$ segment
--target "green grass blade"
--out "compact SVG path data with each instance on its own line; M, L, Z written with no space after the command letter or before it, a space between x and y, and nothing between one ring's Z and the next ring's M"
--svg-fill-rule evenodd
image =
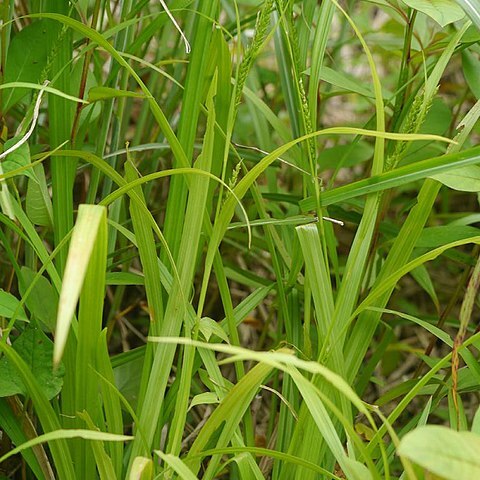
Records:
M239 453L248 452L258 456L263 456L275 458L284 462L291 463L311 470L319 474L335 480L341 480L341 478L321 467L317 465L302 459L299 457L295 457L286 453L274 450L258 447L227 447L227 448L207 450L203 452L204 455L209 456L215 454L222 454L227 455L230 453Z
M41 14L33 14L29 16L32 18L50 18L66 25L77 31L96 43L110 53L115 60L130 73L137 82L144 94L145 94L153 115L162 129L168 142L169 142L173 152L181 166L188 166L188 161L182 147L170 126L163 112L139 76L128 63L111 45L100 33L71 18L64 15L52 13L43 13Z
M480 147L474 147L466 150L421 161L392 170L379 175L370 177L350 184L327 191L322 194L322 205L326 206L342 202L368 194L382 191L404 185L414 181L421 180L445 172L466 166L480 163ZM311 197L300 202L301 208L304 212L314 209L315 200Z
M480 30L480 2L477 0L456 0L456 3L460 5L465 11L477 28Z
M311 225L301 226L296 228L300 241L301 248L305 259L306 273L311 288L316 310L316 317L322 337L319 341L323 344L326 340L331 329L334 307L334 301L331 282L328 267L324 258L320 235L316 224L309 224Z
M163 461L165 463L170 467L178 474L180 478L187 480L198 480L196 474L195 476L185 463L179 458L171 454L166 454L158 450L155 450L154 453L160 457Z
M93 440L89 442L94 455L96 468L97 468L100 480L117 480L118 478L114 469L111 457L107 455L103 440ZM83 419L91 431L98 431L89 414L85 410L78 416ZM120 446L123 445L119 442L115 442ZM120 439L125 436L119 435Z
M57 329L65 330L68 326L66 321L70 318L67 307L74 308L76 301L75 295L80 287L81 291L79 303L78 328L76 359L76 399L75 406L76 412L83 412L92 417L95 424L99 424L98 412L100 407L98 394L99 386L98 379L88 367L95 365L98 342L101 336L105 290L105 277L107 254L107 230L106 207L87 205L81 205L71 242L60 300ZM92 449L84 442L79 442L75 452L76 458L76 468L82 478L91 478L95 471L95 461ZM61 313L65 313L65 317L60 317ZM62 309L62 299L65 303ZM74 261L79 258L79 262Z
M312 63L310 69L310 75L308 93L308 102L311 114L311 121L314 128L317 124L317 120L318 92L327 44L332 24L333 16L335 9L334 3L330 1L326 1L321 3L317 18L317 28L315 29L312 47Z
M98 206L91 206L85 205L80 208L75 228L73 233L59 301L59 308L57 316L57 323L54 354L54 361L57 365L61 359L65 346L69 332L71 323L87 272L89 261L94 249L97 234L101 232L101 224L105 216L105 208Z
M51 166L52 172L54 229L55 241L57 245L71 229L73 225L73 189L76 167L75 159L61 158L53 156ZM47 36L50 48L50 70L48 74L55 78L54 86L65 93L71 93L70 62L73 49L71 32L63 29L60 25L50 21ZM50 143L54 148L70 138L73 121L73 107L64 97L52 96L49 101L49 125ZM46 11L64 15L69 14L70 8L67 3L59 3L53 0L47 0L44 7ZM60 273L64 271L67 251L61 250L57 259Z
M256 393L260 385L271 372L272 367L264 364L259 364L249 372L233 387L208 420L202 429L199 435L190 449L186 460L193 472L198 472L200 465L200 461L197 457L206 447L211 437L220 426L225 423L217 443L217 447L221 448L227 445L230 441L234 431L244 414L246 409ZM206 472L203 478L207 479L212 477L220 460L220 456L214 456L210 461Z
M130 476L128 480L153 480L153 463L152 459L143 457L136 457L133 462Z
M187 308L186 301L190 292L201 241L202 227L209 186L209 180L198 176L191 182L183 233L179 249L179 259L178 264L179 280L175 279L172 288L165 310L165 316L168 320L161 325L162 335L171 336L177 336L181 330ZM150 375L150 380L146 388L143 407L140 416L140 427L145 434L147 442L151 445L156 428L168 379L175 352L175 348L170 345L157 345ZM213 127L215 118L213 107L213 98L216 86L214 84L209 95L209 123L203 151L195 163L197 168L207 171L211 169L213 142ZM133 444L132 458L146 455L143 444L137 438Z
M121 404L118 394L118 390L114 391L115 380L111 362L109 355L106 337L108 332L104 329L99 337L98 342L96 356L96 368L101 376L100 380L105 380L100 382L101 393L105 415L106 425L108 433L119 434L123 434L124 428L122 415ZM123 457L123 446L121 443L113 442L106 445L111 459L116 477L122 479Z
M147 220L144 213L147 208L141 187L137 186L132 189L144 206L144 211L140 210L134 202L131 202L130 211L138 249L143 269L147 300L149 305L150 321L150 332L159 332L163 321L164 309L162 297L163 293L159 279L159 274L157 262L157 253L152 229ZM147 351L143 376L142 386L146 387L150 372L146 365L150 365L152 357L152 346L147 346ZM130 160L125 166L126 178L130 186L138 177L138 173ZM141 390L139 394L139 405L143 402L145 391Z
M200 106L205 94L205 89L208 84L205 54L211 43L212 31L210 18L216 18L218 7L218 0L213 0L209 2L203 2L199 4L199 15L195 15L194 35L192 42L193 48L186 77L181 118L178 130L178 141L183 147L188 164L177 163L175 167L184 167L191 164L190 159L192 155L198 124L198 119L200 112ZM172 247L173 258L177 258L184 221L184 213L187 197L187 191L185 187L185 180L181 178L174 178L169 193L166 212L165 225L166 239Z
M4 461L8 458L24 450L43 443L51 442L52 444L56 442L60 444L66 439L82 438L82 439L94 441L105 441L124 442L132 439L132 436L120 435L116 435L92 430L78 429L63 430L59 429L59 430L52 431L39 436L15 448L0 458L0 463ZM71 478L77 478L72 474ZM73 464L71 467L73 473Z

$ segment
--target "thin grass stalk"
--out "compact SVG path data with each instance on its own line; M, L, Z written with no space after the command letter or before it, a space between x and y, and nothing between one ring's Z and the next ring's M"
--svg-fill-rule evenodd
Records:
M54 232L57 245L73 226L73 185L76 167L76 162L72 159L61 159L53 156L51 162L53 191ZM65 69L65 65L69 65L72 53L72 39L71 34L65 27L56 25L51 22L48 32L49 42L51 46L49 76L56 77L55 86L64 92L71 93L69 68ZM55 96L49 100L49 133L51 146L55 147L70 139L73 119L73 112L72 105L64 99ZM45 0L45 12L55 12L65 15L69 14L70 10L68 3L60 3L53 0ZM59 271L63 272L66 260L66 251L61 251L57 260Z
M109 355L107 341L107 330L103 329L98 339L95 365L97 370L101 376L101 379L105 379L108 383L100 381L101 394L105 416L106 430L107 432L120 435L124 433L124 425L122 415L121 403L118 390L115 390L115 382L114 373ZM122 444L118 442L109 442L106 447L112 462L112 465L117 479L123 478L122 474L123 468L123 459L124 449Z
M311 121L314 131L318 126L318 101L320 82L320 76L326 51L327 43L332 25L333 17L335 10L335 4L328 0L321 3L316 16L316 20L317 26L314 31L314 35L311 50L311 54L310 77L308 87L308 103L311 117Z
M175 161L174 166L179 167L190 165L197 128L201 102L204 96L206 65L204 58L204 53L209 47L212 36L212 30L209 18L217 18L218 0L208 2L199 2L199 15L195 16L195 28L192 40L193 48L186 79L182 107L182 113L178 131L178 141L182 145L187 161L187 165ZM164 226L167 241L171 246L173 257L177 258L184 223L185 207L187 199L187 192L185 180L180 178L174 178L170 187L166 210ZM163 253L161 258L165 259Z
M175 279L166 305L165 318L169 320L161 325L162 336L178 336L182 326L187 309L186 300L190 292L199 248L201 241L200 237L209 185L209 181L202 178L195 178L191 183L191 189L188 202L184 229L179 250L178 270L180 279ZM140 415L140 428L144 431L147 442L151 445L156 428L168 379L176 348L170 345L158 345L156 349L148 385L146 389L145 397ZM210 125L204 147L205 150L196 162L201 169L210 170L212 158L214 117L213 98L216 86L210 94ZM135 438L132 449L132 458L148 455L141 443Z
M418 203L411 211L389 253L375 283L377 285L381 284L384 278L398 269L408 261L415 244L428 218L441 185L436 181L428 179L424 182L418 196ZM367 348L366 343L370 341L378 323L379 317L377 313L371 312L365 312L358 320L345 347L350 373L349 377L352 381L355 373L360 367L359 357L363 358ZM439 73L436 74L428 84L428 91L432 93L439 78ZM383 308L390 297L393 289L380 299L377 305ZM450 41L450 46L457 43L463 34L463 29ZM451 147L449 153L458 151L465 138L464 136L458 147ZM438 72L444 69L439 66ZM452 55L447 51L445 55ZM446 61L442 60L443 65Z
M319 359L320 363L324 361L324 353L330 348L331 355L327 364L342 375L348 375L344 360L337 348L331 349L333 339L337 339L341 331L341 325L349 316L354 307L359 291L361 279L366 266L366 262L374 231L375 221L378 211L378 195L374 194L367 199L363 215L349 255L345 271L336 301L334 313L329 324L333 327L328 329L328 337L323 344ZM334 2L355 32L366 54L370 68L375 94L376 126L377 132L385 132L385 124L383 98L381 87L375 63L369 49L357 27L350 17L338 4ZM306 459L318 462L322 462L324 453L321 439L316 440L312 446L311 442L300 442L300 435L296 433L296 442L292 443L289 453L296 453ZM384 139L377 138L375 145L372 174L381 173L384 167ZM298 433L305 427L307 438L314 438L319 437L312 422L306 421L309 417L304 413L297 427ZM350 407L341 395L339 399L342 405L342 412L347 418L351 416ZM296 479L305 474L309 478L313 478L311 472L296 472ZM312 292L315 299L315 293L312 286ZM341 337L339 342L344 343Z
M102 118L100 124L100 130L96 144L96 151L99 156L103 156L106 150L107 140L111 126L114 107L114 99L109 99L102 106ZM97 195L100 179L100 172L97 170L93 170L91 179L87 196L87 202L93 203ZM132 35L132 29L131 27L126 30L121 31L115 36L114 47L117 51L125 51L128 37ZM118 88L122 77L124 90L129 79L127 74L121 76L117 66L113 62L110 67L109 78L116 71L111 82L112 88ZM131 9L132 4L131 0L124 0L122 4L121 19L125 19ZM115 145L117 146L121 143L119 135L113 140L110 149L116 151ZM107 160L109 164L114 165L117 157ZM109 190L107 179L107 191Z
M133 227L145 279L145 287L148 303L149 301L149 332L160 332L164 317L163 292L161 283L159 277L156 246L152 229L150 225L145 220L144 214L140 211L136 205L132 203L130 206L130 215L132 219ZM138 403L140 407L143 402L146 387L148 382L153 354L154 346L147 345L141 384L144 387L140 390ZM139 178L139 175L130 159L125 165L126 177L127 182L131 182ZM147 208L140 185L133 190L143 204L145 209Z
M103 207L91 207L97 209L104 210L103 215L87 270L79 304L78 333L78 341L76 353L76 363L79 367L75 373L76 389L75 411L80 413L85 411L97 425L99 421L99 411L100 407L98 393L98 379L92 373L90 369L95 365L98 340L102 329L103 307L105 291L105 278L107 249L106 212ZM92 478L95 474L96 469L94 456L90 446L85 441L79 440L75 451L76 469L80 478ZM83 420L76 420L79 426L83 424Z

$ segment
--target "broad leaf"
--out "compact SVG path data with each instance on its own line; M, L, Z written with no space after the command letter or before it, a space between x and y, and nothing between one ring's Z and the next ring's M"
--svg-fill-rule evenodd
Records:
M192 400L189 407L189 410L198 405L217 404L219 403L219 399L215 392L204 392L195 396Z
M31 162L30 150L28 144L24 143L18 148L9 154L2 163L3 172L7 173L20 168L29 166ZM5 142L4 147L4 151L8 150L20 141L22 137L14 137ZM36 177L32 168L25 168L19 175L23 175L27 176L36 182Z
M49 227L52 223L48 208L43 195L40 185L36 182L29 179L27 188L26 201L26 213L31 222L35 225Z
M38 327L28 326L24 332L13 343L13 348L18 354L25 361L33 375L37 380L40 387L48 399L51 399L58 395L63 385L64 366L60 364L54 371L52 362L53 352L53 343ZM0 359L0 396L2 397L20 394L27 395L28 392L16 368L5 356Z
M16 297L9 293L1 289L0 290L0 317L11 318L16 311L18 307L20 302ZM23 308L19 308L17 315L17 318L21 320L28 321L28 317L27 317Z
M480 192L480 166L471 165L447 172L430 177L455 190L471 192Z
M440 476L447 480L469 480L480 478L480 458L478 454L480 450L480 436L474 433L464 431L458 432L442 426L428 425L417 429L405 435L398 449L398 454L409 459L430 472Z
M41 74L45 67L47 62L48 48L46 23L43 19L35 22L19 31L12 39L9 46L5 69L4 83L17 82L26 82L39 83ZM5 114L7 110L23 98L30 91L25 88L9 89L3 97L3 113Z
M471 91L477 99L480 99L480 86L478 82L478 79L480 75L480 60L473 53L468 50L464 50L462 53L462 60L463 74L468 85Z
M26 304L28 309L39 321L47 327L50 332L54 331L58 301L58 296L55 290L47 278L40 276L32 288L26 300ZM22 267L21 271L25 284L24 288L20 287L20 291L22 298L27 289L34 281L37 273L27 267Z
M446 225L444 226L427 227L423 230L415 246L418 248L435 248L445 244L466 238L480 235L480 229L471 226L457 225Z
M343 90L356 93L369 98L374 97L373 92L352 76L340 71L329 68L330 67L323 66L320 75L320 79L334 86L338 87ZM305 72L309 74L310 69Z
M425 14L434 20L443 27L447 25L463 18L465 14L461 7L457 5L454 0L403 0L405 4Z
M229 343L228 337L222 327L214 320L208 317L203 317L200 321L200 328L199 326L200 331L208 342L213 334L217 336L226 342Z

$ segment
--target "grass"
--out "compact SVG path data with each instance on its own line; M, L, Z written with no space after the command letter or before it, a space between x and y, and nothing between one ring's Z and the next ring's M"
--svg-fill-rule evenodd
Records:
M9 1L0 8L0 104L1 108L0 199L0 284L0 479L292 479L471 479L480 476L478 393L480 389L479 334L473 319L478 312L480 151L478 146L480 2L385 2L258 0L197 2L193 1Z

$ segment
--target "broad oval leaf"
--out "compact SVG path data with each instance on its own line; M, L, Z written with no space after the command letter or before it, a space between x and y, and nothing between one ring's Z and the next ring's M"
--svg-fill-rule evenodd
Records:
M45 226L50 227L52 224L52 217L49 210L49 207L43 194L42 189L38 182L29 179L27 188L26 201L26 212L29 219L33 224L40 226Z
M472 226L460 225L444 225L442 226L428 227L423 230L415 245L416 248L435 248L459 240L480 235L480 229Z
M50 332L54 331L56 315L58 304L58 294L48 279L44 275L37 278L37 273L24 265L21 270L25 285L20 284L20 292L23 298L25 293L34 281L36 281L30 292L25 302L27 307L35 318L48 328Z
M38 83L42 73L46 65L49 48L47 40L47 22L43 20L35 22L19 31L12 39L9 46L5 69L4 83L17 82L27 82ZM3 114L19 101L27 94L29 90L25 88L12 88L3 96Z
M468 86L477 99L480 99L480 86L478 80L480 73L480 60L473 53L468 50L464 50L466 51L462 51L462 63L463 73Z
M21 320L28 321L28 317L27 317L23 308L19 307L19 301L16 297L0 288L0 316L7 318L11 318L18 309L17 313L16 318Z
M470 192L480 192L480 167L475 165L471 165L447 172L430 177L455 190Z
M223 328L214 320L208 317L204 317L199 321L200 325L199 327L200 331L204 337L208 342L212 336L212 335L216 335L227 343L229 343L228 337Z
M38 327L28 326L26 330L13 342L13 348L25 362L34 376L38 380L38 384L48 399L51 399L58 395L63 385L64 366L61 364L55 369L53 369L53 343ZM0 360L0 397L10 396L18 394L25 395L29 393L16 366L11 363L8 358L4 356Z
M440 476L447 480L471 480L480 478L480 457L478 453L480 449L480 436L471 432L458 432L442 426L428 425L416 429L406 434L400 443L397 453L402 456L407 458L430 472Z
M5 159L2 163L3 172L5 174L23 167L28 167L31 163L30 149L27 143L24 143L7 155ZM8 150L20 141L22 137L14 137L5 142L4 147L4 151ZM26 168L17 175L24 175L35 181L38 181L32 168Z
M443 27L449 24L462 19L465 15L465 14L461 7L457 5L454 0L403 0L404 3L410 7L415 9L425 14L437 22L441 26Z
M204 392L199 394L194 397L193 398L189 407L189 411L194 407L198 405L204 405L217 404L219 403L219 399L216 393L212 392Z

